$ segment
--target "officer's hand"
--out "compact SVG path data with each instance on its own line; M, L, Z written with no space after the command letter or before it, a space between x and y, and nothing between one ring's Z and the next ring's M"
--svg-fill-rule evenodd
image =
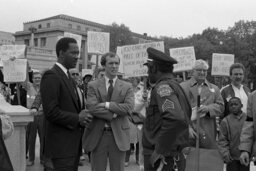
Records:
M167 164L165 160L165 157L163 155L159 154L155 151L151 154L150 162L152 167L154 167L154 166L156 162L156 161L160 159L161 161L161 163L166 164Z
M249 155L249 153L245 151L243 151L240 156L240 163L246 166L248 166L250 162Z
M196 132L194 130L190 125L189 128L189 138L195 139L197 136Z
M225 163L229 163L232 162L233 158L231 156L229 152L228 154L224 156L224 161Z

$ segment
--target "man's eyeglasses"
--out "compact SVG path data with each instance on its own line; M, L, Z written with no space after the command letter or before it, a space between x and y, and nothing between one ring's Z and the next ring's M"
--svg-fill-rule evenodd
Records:
M79 76L79 73L73 73L70 75L75 76Z
M207 70L203 69L196 69L197 72L207 72Z

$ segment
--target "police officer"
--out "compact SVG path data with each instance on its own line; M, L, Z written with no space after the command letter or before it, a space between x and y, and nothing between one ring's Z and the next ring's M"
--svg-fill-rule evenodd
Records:
M188 100L182 89L174 79L173 74L173 64L177 64L176 60L160 51L153 48L148 48L147 51L149 59L145 65L148 67L148 77L151 84L154 84L151 93L149 105L146 112L146 118L143 129L143 135L142 142L144 150L143 152L144 156L144 167L145 171L155 171L161 167L163 171L180 171L185 170L185 162L184 157L181 153L181 151L187 144L189 136L188 125L191 112L191 108Z

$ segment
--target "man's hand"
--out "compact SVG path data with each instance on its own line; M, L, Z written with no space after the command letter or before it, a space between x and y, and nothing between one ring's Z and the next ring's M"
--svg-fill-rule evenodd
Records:
M87 109L82 110L79 114L79 121L80 125L85 126L86 126L92 121L93 117L89 112Z
M34 109L31 109L29 110L31 114L31 115L36 116L37 114L37 110L33 108Z
M240 163L246 166L248 166L250 162L249 155L249 153L245 151L243 151L240 156Z
M150 162L153 168L154 166L156 162L156 161L160 159L161 161L161 163L165 164L163 165L167 164L165 160L165 157L163 155L159 154L158 155L156 151L154 151L151 155Z
M195 139L197 136L196 132L194 130L190 125L189 128L189 138Z
M204 105L203 105L198 109L198 113L200 114L200 117L204 117L209 111L209 110L208 106Z
M105 101L104 103L100 103L95 106L96 109L100 108L104 108L105 110L105 104L106 106Z

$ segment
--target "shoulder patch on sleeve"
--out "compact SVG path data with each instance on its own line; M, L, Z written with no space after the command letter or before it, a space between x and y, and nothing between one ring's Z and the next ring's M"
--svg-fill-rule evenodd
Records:
M163 113L164 112L169 110L167 109L174 109L174 102L168 99L166 99L162 106Z
M166 96L170 96L173 91L173 89L167 84L162 84L164 85L160 85L157 89L157 94L158 94L162 97Z

